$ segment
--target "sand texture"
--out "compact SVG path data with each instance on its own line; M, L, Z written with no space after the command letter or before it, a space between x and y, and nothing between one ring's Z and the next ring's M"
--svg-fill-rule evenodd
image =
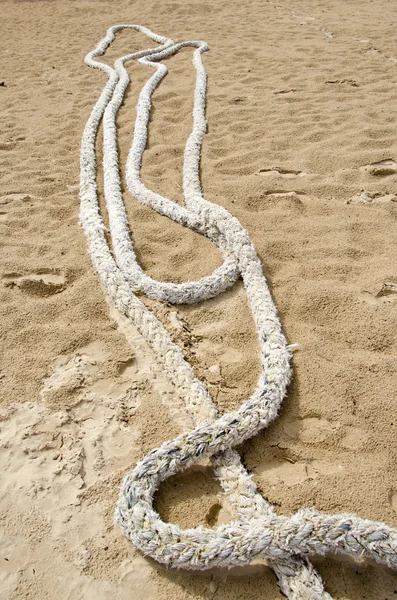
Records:
M164 568L136 552L112 523L121 477L149 450L193 426L143 340L126 320L110 309L93 270L78 219L79 145L84 124L106 80L104 74L84 66L83 58L112 24L138 23L176 40L204 39L211 48L203 57L208 74L208 133L204 140L201 171L206 198L227 208L246 227L263 262L288 340L299 345L293 359L294 379L278 420L266 431L245 443L240 452L260 489L280 514L290 514L307 505L328 512L346 511L397 526L397 252L397 11L388 0L284 0L103 1L99 0L0 1L1 56L0 87L0 330L2 350L0 361L0 599L71 600L237 600L281 600L273 572L264 565L194 574ZM230 292L198 306L179 307L143 300L164 323L214 397L221 412L235 408L252 392L259 370L258 343L242 285L238 282ZM167 60L169 73L154 96L149 145L143 159L143 179L148 187L170 198L181 200L182 153L190 128L195 75L190 48ZM139 261L151 276L164 281L185 281L206 275L221 263L221 255L209 241L156 214L124 193ZM156 502L162 518L185 526L214 525L232 518L210 469L203 464L162 484ZM335 600L391 600L397 597L397 575L384 567L334 557L313 560ZM151 70L135 63L128 68L133 80L118 118L120 155L124 166L132 135L137 95ZM145 37L133 32L120 34L105 61L149 45Z

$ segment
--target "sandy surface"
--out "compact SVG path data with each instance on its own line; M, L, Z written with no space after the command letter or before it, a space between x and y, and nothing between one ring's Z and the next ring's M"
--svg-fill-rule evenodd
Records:
M268 431L245 443L241 454L263 493L284 515L313 504L323 511L350 511L397 526L397 421L395 393L397 381L397 202L397 52L395 41L397 14L387 0L285 1L244 0L155 2L97 1L5 2L0 3L1 54L0 205L1 396L0 463L0 598L45 600L240 599L281 599L273 573L265 566L197 574L167 570L139 556L112 524L120 479L149 449L191 426L149 350L131 326L109 309L90 262L78 217L79 144L84 123L106 77L84 66L82 58L112 24L135 21L174 39L205 39L212 50L203 57L209 76L208 107L209 131L203 147L202 176L207 198L226 207L246 226L262 259L289 341L300 345L294 356L294 381L279 419ZM252 391L259 368L256 336L240 283L226 295L197 307L177 308L146 302L163 320L213 394L222 412L237 406ZM144 157L143 177L149 187L174 199L181 199L182 150L189 130L194 77L190 49L168 60L169 74L155 95L149 147ZM220 256L210 242L150 212L125 195L140 262L157 279L181 281L199 278L220 263ZM183 525L210 524L230 519L210 470L198 467L164 484L156 504L164 518ZM331 594L338 600L391 600L397 595L397 576L383 567L331 558L315 560ZM131 137L137 93L149 72L142 66L130 66L133 81L119 119L121 160L124 164ZM148 45L142 35L122 33L109 57Z

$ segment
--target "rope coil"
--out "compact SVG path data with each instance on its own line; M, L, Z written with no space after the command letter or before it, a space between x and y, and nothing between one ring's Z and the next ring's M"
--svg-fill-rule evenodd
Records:
M131 320L154 351L158 360L195 422L196 428L151 451L123 480L115 516L127 538L140 550L163 564L189 569L206 569L216 566L248 565L254 560L266 559L276 573L281 591L291 600L331 600L318 574L307 559L307 555L341 552L358 558L366 556L397 570L397 530L380 523L361 519L353 514L326 515L313 509L304 509L290 517L277 516L272 507L260 494L234 447L263 429L276 417L286 392L290 377L290 352L256 252L248 234L237 219L224 209L203 198L199 173L202 138L206 131L205 105L207 78L201 55L209 48L203 41L175 42L138 25L118 25L110 28L105 36L85 58L85 64L106 73L108 80L88 119L82 138L80 162L80 219L87 238L89 252L103 287L117 308ZM220 416L203 383L199 381L164 327L136 296L137 291L172 304L197 303L216 296L234 284L240 276L243 282L260 341L261 371L254 393L236 411ZM133 138L126 165L126 180L129 191L137 200L176 222L205 236L218 246L224 258L223 264L210 275L197 281L179 284L159 282L149 277L137 263L122 197L117 144L116 117L130 80L124 64L135 59L155 70L140 92ZM148 189L140 179L142 156L146 147L152 95L168 71L160 61L186 47L194 47L193 62L196 73L192 131L185 145L183 172L184 207ZM161 481L205 458L210 458L215 473L236 515L236 520L215 530L201 527L183 530L174 524L163 522L153 507L153 497ZM132 29L144 34L159 46L123 56L116 60L113 68L95 59L104 54L119 30ZM103 124L103 154L104 188L114 258L106 239L97 196L95 142L101 120Z

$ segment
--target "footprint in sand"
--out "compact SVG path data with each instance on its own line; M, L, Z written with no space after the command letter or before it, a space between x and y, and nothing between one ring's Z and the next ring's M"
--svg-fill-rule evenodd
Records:
M286 459L273 458L275 459L263 461L254 469L261 481L267 486L276 487L283 484L289 487L291 487L302 483L309 478L307 464Z
M305 195L303 192L275 189L271 189L262 192L259 197L251 198L246 198L246 205L247 209L259 211L265 210L271 207L279 207L299 211L303 210L304 206L302 200Z
M108 357L104 345L99 342L93 342L87 346L78 350L70 355L60 355L55 358L51 366L51 373L45 380L40 394L41 398L44 402L50 402L54 394L60 391L65 391L70 397L75 390L87 389L97 378L98 370Z
M146 600L149 598L155 598L158 594L156 585L153 581L153 570L149 562L143 556L137 555L131 559L127 559L122 562L119 568L120 578L118 587L122 593L122 598L134 598L134 600ZM132 589L132 596L129 595Z
M392 175L397 173L397 163L392 159L386 159L381 161L370 164L363 167L368 173L374 176L385 176Z
M334 423L322 418L315 416L312 417L300 418L287 422L284 426L284 430L288 437L299 440L305 444L322 443L333 435L334 431L338 428L338 424Z
M310 461L306 462L296 461L285 457L283 458L275 458L261 462L255 469L255 471L259 477L263 485L274 488L283 485L290 487L303 483L308 479L312 480L322 476L330 476L339 474L343 472L343 465L319 461Z
M102 368L110 356L101 342L94 342L70 355L60 355L53 360L51 373L44 382L40 395L43 401L50 404L56 402L61 395L67 396L70 405L78 404L82 399L81 395L84 391L84 398L89 402L98 400L117 403L118 414L122 412L123 405L128 404L129 409L133 411L139 406L139 392L138 387L135 383L138 371L135 358L130 358L119 365L119 378L110 378L100 374ZM93 407L89 405L79 406L76 410L76 420L85 420L92 411Z
M393 194L378 192L368 192L362 191L361 193L354 196L350 198L347 202L347 204L356 203L362 203L366 204L377 203L382 203L397 202L397 197Z
M63 271L56 269L42 269L32 273L25 275L17 273L10 273L6 274L1 278L7 287L16 287L31 295L45 297L61 292L66 288L67 283L67 279Z
M275 201L278 205L281 201L291 207L302 208L303 206L302 200L305 195L303 192L289 191L274 189L276 190L268 190L262 193L260 197L265 199L269 201L269 203L275 203Z
M264 169L260 169L259 173L262 175L279 175L285 178L292 178L305 176L306 174L305 172L298 170L287 169L280 167L273 167Z
M10 194L0 197L0 222L4 222L8 220L9 215L11 212L13 207L21 203L33 201L33 197L29 194L17 193L14 194Z
M358 450L362 450L366 448L371 441L371 434L366 430L357 427L351 426L347 426L343 437L340 441L341 446L346 449L354 451Z
M397 299L397 284L392 282L385 282L382 286L380 290L375 294L367 291L363 291L359 296L359 300L371 305L376 305L380 302L395 302Z

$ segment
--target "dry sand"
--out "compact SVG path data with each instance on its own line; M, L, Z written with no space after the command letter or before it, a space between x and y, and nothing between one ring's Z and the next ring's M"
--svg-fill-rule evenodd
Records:
M397 421L395 393L397 382L397 202L397 61L395 5L387 0L285 1L243 0L154 2L64 0L0 2L1 27L0 240L1 357L0 504L0 599L52 600L281 599L273 573L265 566L197 574L164 569L136 552L113 525L113 512L122 475L151 448L191 426L147 347L131 326L109 309L92 268L78 219L79 144L84 123L104 83L104 75L83 65L83 57L113 23L139 23L174 39L205 39L211 47L204 59L209 76L208 107L209 131L203 147L202 174L206 197L230 210L247 228L263 261L289 342L300 344L294 356L294 381L276 424L241 447L242 455L264 495L285 515L310 505L325 511L350 511L397 526ZM240 283L229 293L198 307L178 308L146 302L163 320L213 394L222 412L237 406L252 391L259 368L256 336ZM143 177L149 187L171 198L181 199L182 151L190 127L194 72L189 49L168 60L169 74L155 95L149 147L144 157ZM139 259L150 275L163 280L197 279L221 263L213 244L151 212L125 194ZM210 470L198 467L164 484L156 502L162 516L181 525L214 524L231 518ZM335 600L392 600L397 594L397 575L382 567L334 558L315 560ZM137 94L149 71L142 66L130 66L133 81L118 120L123 165L131 138ZM107 60L148 44L144 37L132 32L120 35Z

